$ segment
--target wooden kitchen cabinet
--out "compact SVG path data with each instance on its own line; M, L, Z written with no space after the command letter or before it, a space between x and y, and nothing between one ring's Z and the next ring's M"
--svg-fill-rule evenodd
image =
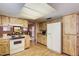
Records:
M14 18L10 18L10 23L12 24L16 24L20 25L24 27L28 27L28 21L23 19Z
M38 42L44 45L47 45L47 36L46 35L38 34L37 38L37 42Z
M23 27L27 27L28 29L28 21L27 20L23 20Z
M64 36L63 43L63 52L70 55L76 55L76 50L77 52L76 47L76 42L77 36L71 35L64 35L63 38Z
M70 55L79 55L79 37L78 39L79 35L79 14L70 14L72 15L67 15L63 17L63 52Z
M39 24L39 30L46 30L47 27L47 23L46 22L42 22L40 23Z
M64 34L75 34L79 33L79 26L78 28L79 24L79 21L78 23L79 17L78 19L79 15L77 14L73 14L65 16L63 18L63 26Z
M9 46L9 41L8 41L4 39L2 40L0 40L0 55L6 55L10 53L9 50L10 49Z
M17 18L11 17L10 18L10 24L17 24L18 22L17 23Z
M0 43L0 52L1 50L0 55L4 55L9 54L9 46L7 44L3 44L1 45Z
M47 35L45 34L44 36L42 33L43 31L47 31L47 22L39 22L41 23L37 23L37 42L43 44L43 45L47 45Z
M2 21L2 25L5 26L9 24L9 17L3 16L1 16L2 18L1 17Z
M21 25L22 27L23 25L23 20L21 19L17 19L17 24Z
M30 47L30 43L31 37L29 35L25 35L25 49Z

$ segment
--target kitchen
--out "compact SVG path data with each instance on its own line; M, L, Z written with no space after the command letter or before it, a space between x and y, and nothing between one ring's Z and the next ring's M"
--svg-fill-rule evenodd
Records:
M2 50L0 52L2 55L8 54L12 54L17 52L22 51L26 48L29 48L30 46L30 37L27 32L28 28L28 21L21 19L16 18L12 17L14 18L5 16L0 16L0 46ZM26 40L28 43L27 45L27 42L25 46L25 44ZM14 21L13 22L13 20L14 20ZM28 39L29 40L27 40L27 39ZM10 51L9 52L9 50L10 50ZM4 53L3 54L3 52L4 52Z
M67 3L69 4L62 3L58 4L60 3L10 3L12 4L6 3L8 4L2 3L4 4L0 4L0 56L21 56L19 55L24 56L69 56L67 55L74 56L78 56L79 54L79 34L78 36L79 28L79 13L78 15L79 8L78 10L79 4ZM76 8L75 6L76 6L77 6ZM58 8L59 6L59 10Z

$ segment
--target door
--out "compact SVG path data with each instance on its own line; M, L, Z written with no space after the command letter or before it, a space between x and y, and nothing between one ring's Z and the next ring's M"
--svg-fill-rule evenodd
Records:
M64 35L63 38L63 52L67 54L70 54L69 50L70 46L70 36L68 35Z
M61 53L61 22L59 22L55 23L47 24L47 47L50 49L59 53Z
M77 34L76 30L77 32L76 25L76 19L77 15L75 14L71 15L65 16L63 18L63 27L64 31L63 29L64 33L65 34Z
M63 52L70 55L75 55L76 53L76 52L75 49L76 51L75 46L76 48L75 44L76 40L76 36L72 35L64 35L63 42Z
M9 25L9 17L3 16L2 17L2 25L5 26Z

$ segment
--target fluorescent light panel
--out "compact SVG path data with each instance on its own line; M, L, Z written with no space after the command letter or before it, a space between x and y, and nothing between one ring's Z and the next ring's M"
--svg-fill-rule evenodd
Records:
M21 13L21 16L28 19L34 19L34 20L40 17L30 15L24 14L26 13Z
M55 9L51 7L47 4L45 3L28 3L24 5L26 7L30 8L30 9L40 13L45 15L55 10Z
M21 15L23 16L27 15L25 16L31 18L36 19L43 16L43 15L39 13L29 9L24 7L22 10Z
M29 19L37 19L46 15L54 11L55 9L49 6L48 4L44 3L28 3L26 4L25 4L21 12L21 16L25 17Z

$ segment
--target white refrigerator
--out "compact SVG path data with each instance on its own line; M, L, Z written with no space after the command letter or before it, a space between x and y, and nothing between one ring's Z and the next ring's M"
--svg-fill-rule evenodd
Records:
M61 49L62 51L61 46L61 22L55 22L57 23L53 23L47 24L47 47L51 50L56 52L61 53Z

